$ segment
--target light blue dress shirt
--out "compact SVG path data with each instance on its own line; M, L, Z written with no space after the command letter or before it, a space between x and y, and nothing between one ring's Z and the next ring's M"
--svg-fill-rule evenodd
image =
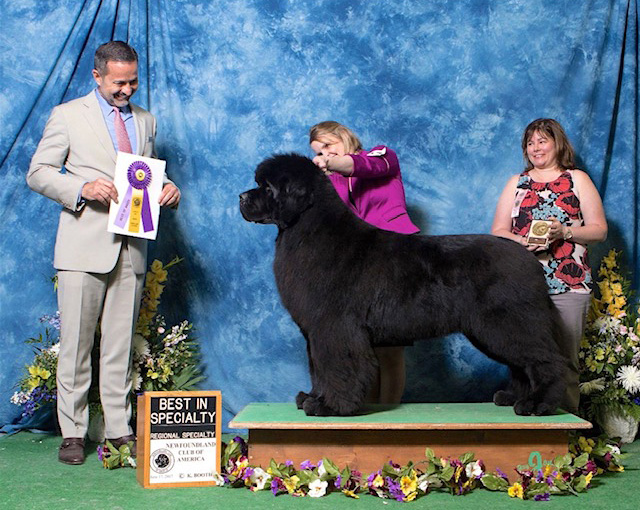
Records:
M96 88L95 91L100 106L112 141L117 152L118 150L117 141L115 133L114 120L115 113L113 111L113 106L109 105ZM121 116L124 122L131 145L133 155L137 153L137 141L135 123L131 109L129 105L120 108Z

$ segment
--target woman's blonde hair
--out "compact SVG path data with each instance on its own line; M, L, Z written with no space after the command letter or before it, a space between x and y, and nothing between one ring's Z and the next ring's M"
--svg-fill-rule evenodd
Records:
M523 135L521 145L526 166L525 170L530 170L534 167L528 157L527 150L527 144L536 132L544 134L554 140L556 151L556 162L562 169L571 169L575 168L575 163L574 150L562 126L555 119L541 118L530 123L526 128Z
M344 143L345 153L350 154L356 153L362 149L362 144L356 135L347 127L335 121L323 121L311 127L309 133L309 144L315 141L319 141L319 138L325 135L331 135L337 137Z

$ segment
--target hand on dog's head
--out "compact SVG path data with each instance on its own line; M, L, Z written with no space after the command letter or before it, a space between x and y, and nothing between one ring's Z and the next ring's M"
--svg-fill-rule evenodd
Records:
M240 211L245 220L257 223L275 224L281 229L285 229L294 223L303 212L313 205L313 191L319 179L326 179L322 173L310 159L298 154L292 153L276 155L265 160L256 168L255 179L259 187L240 193Z

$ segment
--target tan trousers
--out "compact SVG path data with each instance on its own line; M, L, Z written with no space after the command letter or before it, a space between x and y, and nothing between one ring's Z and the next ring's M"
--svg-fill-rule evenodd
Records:
M129 424L131 416L130 404L132 340L145 275L136 275L131 266L127 243L124 242L116 265L110 273L102 274L67 271L58 271L58 303L61 316L60 349L57 370L58 418L63 437L84 437L87 431L89 418L88 397L92 377L91 356L97 323L100 319L101 328L99 369L100 373L99 387L105 422L105 437L116 438L133 433Z

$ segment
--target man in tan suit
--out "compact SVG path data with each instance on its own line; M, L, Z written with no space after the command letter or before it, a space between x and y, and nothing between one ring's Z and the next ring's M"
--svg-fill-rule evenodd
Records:
M150 113L128 101L138 88L138 61L136 51L124 42L112 41L99 47L95 54L93 76L98 87L85 96L55 107L46 125L43 136L32 159L27 178L30 188L62 205L55 247L54 266L58 271L58 303L61 316L60 350L57 373L58 417L63 439L59 452L59 461L69 464L84 463L84 439L88 426L88 394L91 381L91 353L97 322L101 324L100 357L100 392L105 422L105 435L117 447L135 440L130 424L131 412L130 394L132 341L146 266L146 240L114 234L107 231L110 200L118 201L118 194L113 182L117 150L153 157L156 121ZM171 181L165 179L159 205L174 207L180 202L180 191Z

